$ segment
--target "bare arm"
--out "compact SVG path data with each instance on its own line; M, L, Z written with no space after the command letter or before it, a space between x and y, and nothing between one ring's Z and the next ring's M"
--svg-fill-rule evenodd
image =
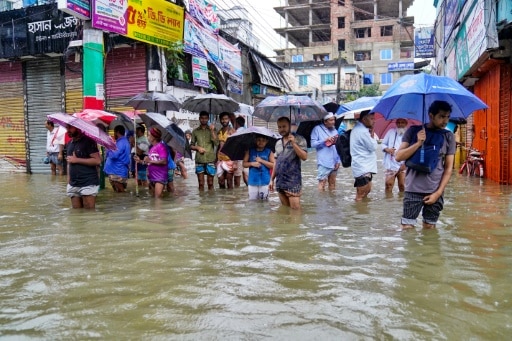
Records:
M245 153L243 161L243 167L246 167L247 168L251 166L251 162L249 162L249 153L248 149Z
M438 189L433 193L424 197L423 200L425 204L429 205L434 204L443 193L448 183L453 171L454 155L446 155L444 163L444 171Z
M417 142L411 145L410 146L408 142L402 142L402 143L399 148L399 150L395 152L395 160L401 162L399 161L404 161L410 158L423 144L426 138L426 133L424 129L421 129L417 134Z
M292 145L293 148L298 157L303 161L306 161L307 159L307 151L301 148L298 143L297 143L294 135L290 134L288 138L288 139Z

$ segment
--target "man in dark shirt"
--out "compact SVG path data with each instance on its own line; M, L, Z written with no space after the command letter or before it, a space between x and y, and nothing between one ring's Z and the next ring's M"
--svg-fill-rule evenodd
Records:
M101 162L101 157L96 142L90 138L84 135L82 131L72 126L68 125L67 130L69 135L72 139L67 146L68 179L67 194L71 199L72 208L80 208L95 209L96 196L99 190L99 178L98 167Z

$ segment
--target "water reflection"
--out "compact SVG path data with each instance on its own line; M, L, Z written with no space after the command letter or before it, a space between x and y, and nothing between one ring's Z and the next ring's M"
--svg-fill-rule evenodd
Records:
M390 198L385 195L382 177L377 176L369 202L355 204L353 182L348 168L340 172L336 191L317 193L313 161L305 164L305 189L302 212L296 215L281 206L275 194L269 202L248 202L245 188L199 193L194 179L177 182L177 195L160 200L150 198L143 189L137 198L133 193L117 194L108 189L101 192L95 212L71 210L63 179L19 174L4 174L0 180L3 202L0 211L0 335L4 338L80 339L91 338L140 339L415 339L504 339L512 333L510 270L512 259L511 201L509 188L478 179L454 176L448 188L445 207L437 229L400 232L401 198L396 191Z

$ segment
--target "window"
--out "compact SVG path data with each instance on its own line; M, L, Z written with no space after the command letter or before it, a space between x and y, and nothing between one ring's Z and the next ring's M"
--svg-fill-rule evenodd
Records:
M300 75L298 76L299 86L307 86L308 84L308 76L306 75Z
M371 37L371 28L367 27L368 28L358 28L354 29L354 34L355 38L366 38Z
M355 51L354 54L354 60L357 61L364 61L371 60L371 51Z
M346 28L345 27L345 17L338 17L338 29Z
M380 28L381 32L381 36L392 36L393 34L393 26L381 26Z
M369 84L373 84L374 82L374 75L372 74L364 74L363 78L363 82L365 85Z
M392 58L392 51L391 49L388 49L384 50L380 50L380 59L383 60L391 60Z
M390 73L384 73L380 74L380 83L383 85L387 85L392 84L392 74Z
M338 41L338 51L345 51L345 40L343 39L339 40Z
M292 63L302 62L303 60L303 55L292 55Z
M401 49L400 52L400 58L403 59L409 58L413 58L413 50L411 49Z
M326 61L330 60L329 58L329 54L313 54L313 60L316 61Z
M331 74L321 74L321 85L334 85L335 83L335 74L333 73Z

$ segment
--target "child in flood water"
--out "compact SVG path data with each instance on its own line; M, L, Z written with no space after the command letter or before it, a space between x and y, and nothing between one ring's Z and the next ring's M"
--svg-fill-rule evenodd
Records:
M249 167L248 186L249 200L268 200L270 179L275 160L273 152L266 146L268 142L268 138L262 135L257 135L255 140L256 142L256 147L250 148L245 154L243 162L243 167Z

